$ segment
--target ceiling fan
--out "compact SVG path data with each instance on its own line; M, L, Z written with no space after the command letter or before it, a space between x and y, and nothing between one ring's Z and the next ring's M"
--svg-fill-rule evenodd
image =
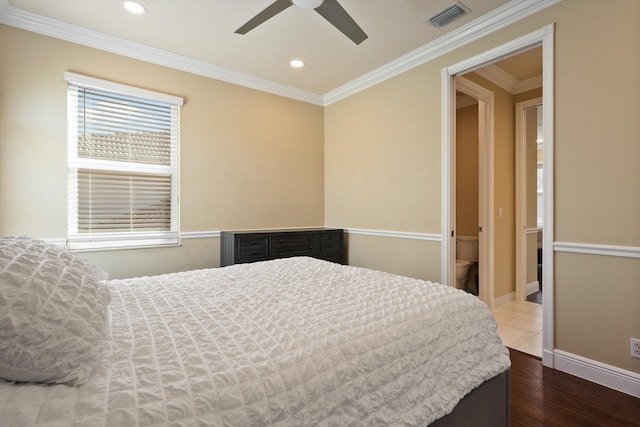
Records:
M293 5L306 9L313 9L354 42L357 46L368 37L358 25L336 0L277 0L234 32L240 34L245 34L264 22Z

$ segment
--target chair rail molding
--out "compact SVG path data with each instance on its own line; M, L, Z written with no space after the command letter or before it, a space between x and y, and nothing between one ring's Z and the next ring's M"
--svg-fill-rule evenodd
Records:
M611 245L567 242L554 242L554 252L563 252L585 254L622 257L635 258L640 258L640 247L634 246Z

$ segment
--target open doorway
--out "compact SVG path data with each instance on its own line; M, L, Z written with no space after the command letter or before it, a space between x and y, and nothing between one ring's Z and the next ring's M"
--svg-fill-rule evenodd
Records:
M452 140L452 175L454 183L451 196L451 212L454 223L452 250L455 263L456 287L472 292L491 308L493 304L493 252L494 244L493 221L493 153L494 93L486 88L461 76L455 77L456 102L455 124L459 124L457 117L471 121L470 126L475 127L469 135L464 135L454 128L454 136ZM475 121L469 114L476 114ZM470 104L465 109L465 103Z
M542 46L543 54L543 97L546 101L541 109L545 125L544 130L545 149L544 154L545 175L543 180L544 198L543 261L544 265L543 278L545 289L543 296L543 313L542 356L543 364L553 367L553 240L553 76L553 24L539 30L460 62L442 70L442 109L443 113L442 128L442 198L442 257L441 282L450 284L454 283L456 254L455 245L455 168L455 113L456 77L468 73L535 47ZM501 289L495 290L493 281L484 283L480 280L480 296L484 288L488 294L488 305L491 307L505 299L509 301L515 299L515 283L511 283L512 291L504 293ZM500 207L494 208L493 203L489 201L490 191L484 211L486 224L490 224L493 219L501 216ZM497 268L493 261L484 265L485 270ZM488 235L485 241L494 234L494 230L486 230ZM510 269L515 267L512 259ZM488 171L488 176L492 175L493 171ZM515 233L513 224L511 233Z
M456 287L480 295L476 290L483 289L481 299L490 306L498 325L498 333L506 346L538 357L542 356L542 305L524 301L534 286L538 292L540 280L536 276L536 235L538 231L536 207L536 151L538 136L538 108L541 104L542 82L542 48L537 46L455 78L456 89L455 144L453 167L455 174L454 202L455 216ZM495 216L486 213L487 205L494 206ZM492 264L497 267L489 275L486 267ZM497 177L488 185L486 175Z

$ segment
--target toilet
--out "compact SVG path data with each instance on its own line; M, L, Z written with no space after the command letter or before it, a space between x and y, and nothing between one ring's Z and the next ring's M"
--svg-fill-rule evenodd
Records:
M466 289L466 285L468 274L469 268L471 264L469 261L465 260L456 259L456 288L461 289Z
M457 236L456 241L456 288L461 289L467 289L467 281L469 269L472 263L478 263L478 236Z

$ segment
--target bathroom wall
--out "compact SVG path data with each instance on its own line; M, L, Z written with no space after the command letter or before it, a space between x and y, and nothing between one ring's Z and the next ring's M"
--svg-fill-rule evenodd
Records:
M479 182L479 165L478 104L456 110L456 231L458 236L478 236Z
M514 96L509 92L475 73L467 73L464 77L488 89L494 93L494 233L494 265L500 268L494 268L494 297L497 298L515 291L515 117Z

